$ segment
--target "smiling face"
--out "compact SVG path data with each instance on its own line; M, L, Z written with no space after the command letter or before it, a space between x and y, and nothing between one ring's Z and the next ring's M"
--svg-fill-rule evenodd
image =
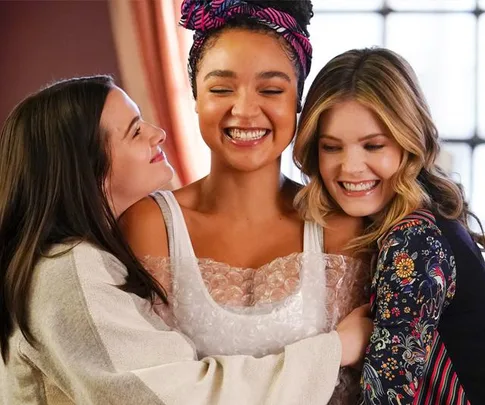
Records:
M212 161L237 170L248 171L255 170L270 163L275 163L294 135L296 120L297 96L297 78L294 66L288 57L281 42L274 35L251 31L246 29L231 29L222 33L206 51L200 64L196 79L197 89L196 109L202 136L212 152Z
M394 139L386 128L372 111L356 101L343 101L322 114L319 123L319 171L325 186L331 196L348 215L361 217L374 215L379 212L388 204L395 194L391 186L391 178L398 170L402 155L402 149Z
M101 126L108 134L110 153L110 173L106 181L106 188L109 200L117 217L132 204L165 185L173 178L173 170L166 158L162 148L166 135L163 130L143 121L137 106L122 89L115 87L108 94L101 118Z

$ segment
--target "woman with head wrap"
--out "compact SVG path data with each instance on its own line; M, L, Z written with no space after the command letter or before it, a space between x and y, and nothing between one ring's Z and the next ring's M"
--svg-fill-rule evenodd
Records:
M0 350L0 402L8 405L75 404L89 405L208 404L325 404L332 393L340 364L356 363L370 332L370 322L359 309L340 323L337 332L309 337L293 335L283 350L286 329L275 329L271 340L281 343L277 354L258 357L247 355L202 355L187 336L173 330L152 310L151 299L167 300L164 291L137 261L119 233L115 219L132 203L167 182L173 175L162 151L165 134L142 119L137 105L107 77L98 77L60 82L27 98L12 112L0 133ZM226 131L235 150L209 130L204 130L214 148L214 182L198 183L203 193L185 192L199 199L204 210L209 202L223 208L220 215L213 215L216 226L231 223L233 237L239 230L251 247L263 246L249 255L242 242L241 256L231 259L236 265L268 260L262 253L276 256L300 249L302 226L291 206L295 186L283 179L279 183L279 153L292 136L297 105L297 75L285 41L276 35L234 30L233 35L249 34L240 38L260 41L252 50L260 48L271 58L279 58L276 66L259 66L257 54L243 53L258 69L254 75L244 75L237 65L222 69L200 65L198 107L204 125L212 129L220 121L230 128ZM301 317L298 293L293 299L282 298L280 310L282 325L291 319L295 330L309 323ZM225 82L215 86L211 80L243 80L243 102L235 104L231 114L224 109L234 87ZM257 273L272 281L270 298L278 298L279 273ZM235 345L259 329L253 326L230 336ZM274 327L279 317L255 318L264 330L266 321ZM205 326L222 338L225 331L219 323ZM207 300L219 314L224 308L207 294ZM247 135L260 135L263 127L265 140L246 141ZM204 199L211 186L221 199ZM227 61L223 53L213 53L209 60ZM290 287L300 279L287 277L284 284ZM230 240L214 239L223 250ZM191 229L212 231L204 223ZM239 308L227 308L233 320ZM241 188L250 194L248 199L236 191ZM312 244L316 234L304 231ZM194 221L205 219L194 211ZM246 233L250 225L259 233ZM304 315L315 319L310 308ZM139 216L143 224L151 217ZM247 225L236 220L247 217ZM204 242L192 233L193 241ZM236 38L238 46L248 44ZM226 281L235 275L227 272ZM261 346L268 352L275 348Z
M175 192L160 191L132 206L121 219L122 227L135 254L144 261L168 293L170 306L158 308L163 318L177 330L182 331L195 345L199 357L218 355L247 355L259 357L283 352L286 345L325 332L335 339L321 355L326 357L326 367L333 370L336 379L339 366L356 364L367 337L367 319L362 318L354 324L356 332L347 334L337 327L338 333L332 332L338 322L358 302L346 302L343 307L334 306L337 285L366 273L362 261L343 255L346 242L359 234L361 222L337 213L327 220L325 229L316 223L303 221L293 207L293 200L300 187L280 173L281 154L293 139L305 79L311 66L311 49L307 27L312 14L311 1L260 1L226 0L203 1L185 0L182 6L182 25L195 31L189 58L189 71L202 137L211 150L211 169L208 176ZM362 283L353 285L357 300L363 304Z

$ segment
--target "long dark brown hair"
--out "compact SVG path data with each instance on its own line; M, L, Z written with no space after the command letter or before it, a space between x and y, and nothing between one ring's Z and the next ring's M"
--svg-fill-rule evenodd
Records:
M28 97L15 107L5 122L0 134L0 345L3 360L7 361L9 345L8 341L16 324L31 344L35 342L28 325L28 297L33 271L39 259L47 254L53 244L71 241L85 241L116 256L127 267L128 275L124 289L151 300L156 294L166 303L166 296L162 288L148 273L136 258L121 235L106 196L105 181L110 169L109 134L100 127L100 119L107 96L114 86L110 76L91 76L58 82Z

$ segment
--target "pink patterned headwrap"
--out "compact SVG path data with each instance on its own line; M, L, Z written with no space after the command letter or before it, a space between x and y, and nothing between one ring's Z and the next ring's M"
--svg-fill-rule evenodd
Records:
M303 74L302 81L306 78L310 70L312 55L312 48L307 35L294 18L289 14L274 8L260 6L244 0L184 0L182 4L182 13L180 25L195 31L194 40L190 54L192 59L198 54L209 31L223 26L230 20L239 16L244 16L274 30L288 42L295 51Z

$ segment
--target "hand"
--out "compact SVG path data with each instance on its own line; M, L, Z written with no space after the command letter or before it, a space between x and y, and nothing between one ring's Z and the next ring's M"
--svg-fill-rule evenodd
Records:
M371 319L370 304L365 304L355 309L340 322L336 329L340 337L342 349L341 367L347 366L354 367L359 365L363 358L373 329L373 323Z

